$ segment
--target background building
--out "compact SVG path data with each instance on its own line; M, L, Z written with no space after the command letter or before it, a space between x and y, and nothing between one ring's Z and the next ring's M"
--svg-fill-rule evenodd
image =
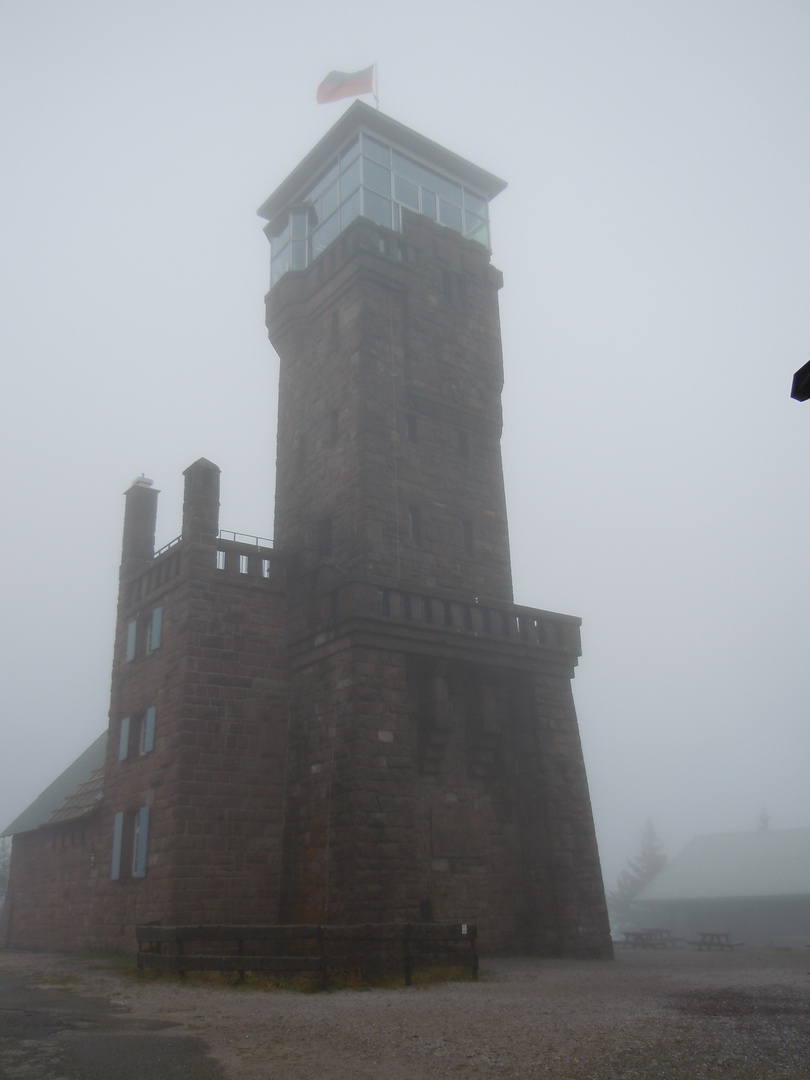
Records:
M752 832L697 837L640 892L634 904L644 924L669 927L679 937L693 938L701 931L731 933L734 940L757 944L810 944L810 829L771 830L760 829Z

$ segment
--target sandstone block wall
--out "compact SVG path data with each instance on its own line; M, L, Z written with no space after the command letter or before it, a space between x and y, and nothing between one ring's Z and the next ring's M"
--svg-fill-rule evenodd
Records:
M289 554L302 548L331 558L348 572L511 600L511 576L500 448L502 367L497 301L501 280L481 246L415 215L409 215L401 237L359 218L306 274L283 278L268 296L268 327L280 360L280 410L277 453L276 542Z

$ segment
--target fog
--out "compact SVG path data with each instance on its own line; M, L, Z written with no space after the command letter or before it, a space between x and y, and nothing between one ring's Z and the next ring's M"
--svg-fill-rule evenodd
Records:
M800 2L583 0L393 6L359 2L283 5L252 0L58 4L29 0L0 7L0 129L2 137L0 268L3 614L0 828L19 813L106 727L124 491L143 472L161 489L158 545L179 534L183 469L203 455L222 467L222 528L272 537L277 363L262 322L270 252L255 209L351 102L315 105L315 88L329 70L378 66L381 109L510 182L491 206L493 261L505 274L501 306L505 364L503 447L516 602L582 616L583 653L574 688L606 881L611 886L650 815L670 857L697 833L754 829L764 807L774 828L809 826L810 585L805 567L810 517L807 487L810 408L789 399L792 372L808 359L810 274L810 6Z

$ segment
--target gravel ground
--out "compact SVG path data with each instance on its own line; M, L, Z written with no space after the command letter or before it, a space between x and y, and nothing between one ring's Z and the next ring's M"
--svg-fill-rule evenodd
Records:
M0 982L99 996L125 1008L134 1021L161 1019L173 1034L204 1039L229 1080L435 1080L442 1077L531 1078L710 1080L810 1080L810 950L739 950L733 953L702 953L684 948L665 951L617 950L615 962L483 958L480 981L395 989L345 990L311 994L209 986L168 980L145 981L117 972L109 961L56 954L0 952Z

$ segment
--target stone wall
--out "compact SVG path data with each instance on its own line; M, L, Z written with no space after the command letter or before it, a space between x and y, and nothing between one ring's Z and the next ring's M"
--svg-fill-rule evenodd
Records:
M273 922L277 920L288 702L286 659L286 610L283 562L272 549L217 539L218 468L199 461L188 474L183 537L149 564L126 560L134 546L126 534L115 644L103 803L90 820L51 826L15 837L13 848L16 905L6 934L11 945L46 943L52 947L132 948L136 923ZM138 829L147 829L144 864L137 866ZM143 535L144 520L130 513L127 521ZM137 501L154 515L138 490Z
M415 215L408 215L402 237L359 218L305 274L288 274L267 297L270 336L280 357L280 409L277 446L276 541L288 553L303 549L332 559L346 571L414 585L455 590L510 601L511 576L500 448L502 367L497 301L501 278L481 246Z
M602 885L570 682L580 647L576 619L503 607L489 614L490 638L482 634L483 621L457 619L462 605L451 605L457 625L427 625L417 617L404 619L401 597L397 614L384 619L369 601L369 590L345 585L317 597L317 574L294 606L315 611L310 624L302 617L299 628L310 632L292 648L293 683L285 855L281 911L282 921L409 921L428 919L477 922L486 948L530 949L550 954L605 955L611 952Z
M100 856L108 850L99 812L84 821L16 835L13 839L8 893L0 916L0 946L21 948L86 949L99 947L99 915L104 903L109 879L109 864Z

